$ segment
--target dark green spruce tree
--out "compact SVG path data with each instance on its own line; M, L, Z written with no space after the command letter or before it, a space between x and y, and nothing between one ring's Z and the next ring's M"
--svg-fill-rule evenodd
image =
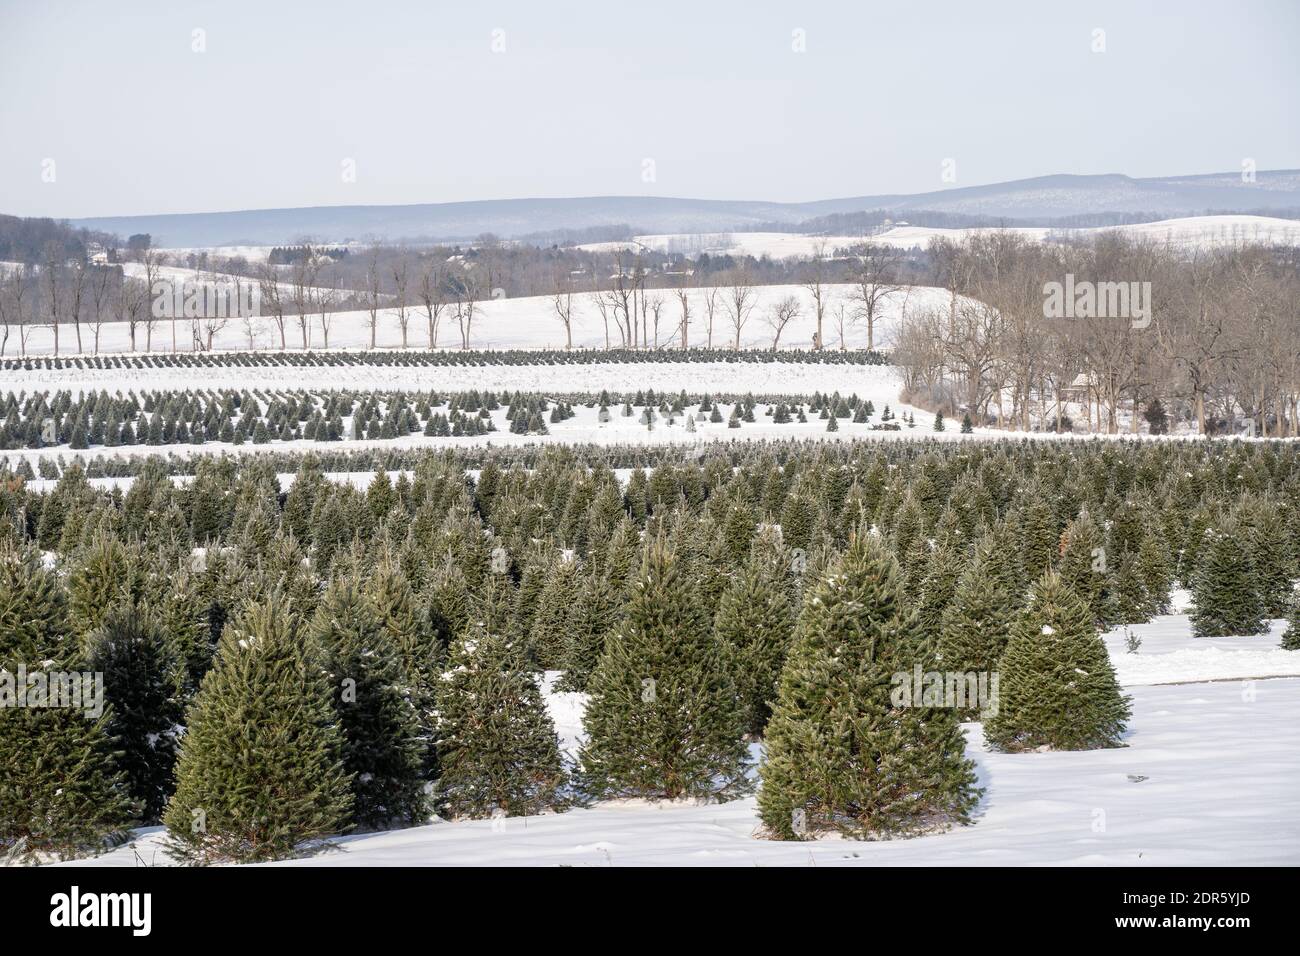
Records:
M343 767L352 779L353 806L352 816L356 826L373 829L418 822L426 815L422 773L422 746L418 717L403 683L399 655L376 610L352 580L336 580L325 594L311 624L310 632L333 687L333 700L343 738Z
M578 594L573 618L564 643L563 674L556 686L556 690L568 692L585 692L591 676L603 654L607 635L616 626L623 609L621 594L611 583L607 574L596 573L594 570L584 576Z
M746 733L761 737L769 719L781 671L791 642L794 625L794 614L781 556L768 548L756 547L743 567L722 595L714 622L716 635L725 648L731 673L744 712Z
M711 628L706 611L677 555L660 538L648 545L639 576L632 587L624 620L608 636L603 654L588 685L590 699L583 723L589 738L580 755L585 789L597 797L640 797L659 800L692 797L724 799L745 791L749 785L745 774L744 710L726 665L726 650Z
M1028 605L1013 625L1012 636L999 665L999 681L996 713L984 720L985 739L998 750L1019 751L1036 749L1083 750L1118 746L1130 712L1089 607L1058 574L1050 571L1035 585Z
M124 771L133 800L139 805L141 819L150 825L158 822L174 784L173 773L182 717L177 676L178 663L173 658L160 624L154 614L125 603L109 610L87 641L89 668L103 674L106 698L111 707L107 726L119 751L118 766Z
M527 666L521 650L504 636L474 624L451 648L447 677L439 692L439 721L437 729L441 775L437 784L437 797L444 811L452 817L481 818L499 814L518 816L565 808L567 778L555 729L538 685L536 673Z
M1207 533L1198 551L1198 564L1190 582L1194 607L1190 614L1194 636L1199 637L1243 636L1261 633L1267 628L1265 598L1255 576L1255 565L1248 547L1248 528L1228 517Z
M899 696L899 677L910 683L916 665L929 672L935 660L903 599L896 559L873 534L857 533L831 570L810 590L781 679L777 703L767 729L767 748L757 806L766 831L777 839L808 839L833 831L857 838L903 837L966 821L978 798L973 765L964 756L964 739L953 710Z
M108 732L111 707L95 717L93 702L81 709L41 706L50 699L33 694L29 682L32 674L49 675L85 671L80 645L68 623L66 605L56 574L43 568L37 553L0 546L0 855L22 860L72 857L98 852L123 836L139 809L131 803L126 776L117 768L115 743ZM26 678L19 682L20 668Z
M1288 626L1283 635L1280 646L1287 650L1300 650L1300 595L1293 595L1287 617Z
M990 675L994 672L1010 637L1012 622L1020 602L1014 589L1012 564L1018 557L996 546L991 536L979 546L966 570L959 579L955 593L941 620L934 650L938 668L944 671ZM959 715L966 719L977 719L980 707L962 707Z
M225 627L216 658L187 717L187 727L177 764L177 787L164 816L174 854L192 863L256 862L290 857L301 851L303 844L347 828L353 803L350 776L343 767L343 735L332 705L330 684L311 655L300 622L277 593L256 604L249 602Z

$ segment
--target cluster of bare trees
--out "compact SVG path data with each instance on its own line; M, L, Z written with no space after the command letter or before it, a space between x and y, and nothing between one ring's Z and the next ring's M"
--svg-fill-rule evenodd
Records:
M661 320L666 322L664 294L651 288L652 274L641 251L617 249L610 264L593 262L588 284L588 299L602 319L606 348L661 348ZM683 272L677 294L679 309L677 324L667 337L689 342L690 311L687 291L689 276ZM568 337L571 331L572 312L560 316ZM572 270L563 279L563 288L571 288L575 278ZM612 338L610 328L611 319L618 334L617 344Z
M1300 435L1300 275L1289 257L1259 246L1186 251L1106 233L1085 244L1031 243L1009 233L989 232L958 242L938 240L931 247L936 283L950 292L945 308L906 310L894 352L910 399L1010 428L1064 428L1066 416L1081 416L1088 431L1139 431L1143 418L1153 421L1162 411L1207 433L1229 429L1241 418L1259 435ZM1052 282L1096 300L1062 318L1045 308Z
M16 354L25 357L32 334L39 329L51 330L54 354L75 350L76 354L99 353L102 333L107 324L120 321L128 326L133 348L139 330L151 337L155 322L150 309L150 280L125 277L121 266L97 264L81 257L68 258L64 243L53 240L46 244L39 262L7 264L0 273L0 356ZM147 268L155 270L157 259L153 255ZM70 329L74 341L67 344L65 336Z

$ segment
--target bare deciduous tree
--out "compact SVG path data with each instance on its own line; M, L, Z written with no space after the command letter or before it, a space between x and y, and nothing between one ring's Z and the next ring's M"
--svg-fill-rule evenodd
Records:
M428 339L428 348L436 349L441 314L445 306L445 291L442 273L435 259L431 255L425 262L420 275L419 295L426 311Z
M741 335L755 304L755 293L746 264L731 270L726 291L726 307L734 330L733 349L739 351L741 343Z
M773 331L772 350L776 351L779 346L780 337L788 324L800 315L801 309L798 298L793 295L787 295L769 307L768 311L765 317L768 325Z
M815 326L813 348L818 351L824 348L824 321L827 292L825 288L826 262L826 242L820 241L814 245L813 255L808 266L808 275L803 285L812 298Z
M378 249L372 249L367 260L365 280L366 288L366 307L370 346L372 350L376 348L378 320L381 298L382 277L378 259Z
M115 286L120 282L117 268L99 267L94 270L90 285L90 296L93 318L92 324L94 345L94 354L99 355L102 325L108 314Z
M566 340L565 347L567 351L572 348L572 324L574 313L573 291L567 275L559 280L559 289L552 298L552 307L564 329Z
M674 292L679 304L679 321L677 330L681 350L689 349L689 328L691 316L691 272L684 270L682 279Z
M899 291L899 286L896 281L898 254L895 249L876 243L868 243L861 254L856 285L853 295L858 304L858 317L865 321L867 333L867 349L875 349L875 327L884 301Z
M460 273L449 278L450 289L453 299L453 309L461 334L461 346L464 351L470 349L472 327L477 305L482 293L478 280L470 268L466 268Z
M321 263L319 256L311 246L306 246L301 254L293 260L290 270L290 280L291 292L297 323L300 329L303 350L310 348L311 319L314 309L314 292Z
M712 350L714 332L715 318L720 298L720 290L715 286L710 286L705 291L703 297L703 303L705 311L707 336L706 345L707 349Z
M394 284L396 313L401 334L402 347L406 348L408 344L408 335L409 317L408 312L409 256L405 249L398 251L390 265L390 276Z

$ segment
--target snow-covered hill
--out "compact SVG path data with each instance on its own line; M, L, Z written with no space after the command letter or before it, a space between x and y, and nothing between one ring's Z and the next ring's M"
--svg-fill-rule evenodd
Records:
M476 349L563 348L567 341L551 295L514 298L487 299L476 304L470 332L470 347ZM771 348L775 335L769 323L774 305L790 295L800 302L800 313L782 332L779 345L784 348L810 348L816 326L810 293L799 285L755 286L743 318L740 340L742 348ZM694 348L708 345L709 299L713 300L713 348L729 348L736 338L732 314L727 305L728 289L691 289L687 295L691 312L689 342ZM904 311L947 307L949 293L934 287L908 287L882 300L882 310L875 332L875 345L887 345ZM279 332L272 319L265 316L248 323L233 318L214 336L215 351L279 348ZM853 319L856 309L850 285L828 286L824 330L827 348L840 346L836 312L841 305L846 312L845 343L848 348L866 347L866 325ZM606 348L606 324L590 293L574 294L572 343L575 348ZM336 312L330 318L328 348L363 348L370 344L369 312ZM674 292L666 289L649 292L650 334L654 335L653 304L660 302L657 342L666 348L679 344L680 305ZM376 337L378 348L396 348L403 344L398 310L393 308L379 312ZM103 325L100 352L129 352L129 332L124 322ZM428 347L427 316L422 307L407 307L408 346ZM462 341L453 309L447 306L439 320L438 347L455 349ZM53 331L48 327L31 328L26 348L27 355L45 355L53 352ZM168 319L157 321L152 345L159 351L172 351L173 325ZM303 339L296 315L286 315L285 339L290 350L301 348ZM318 313L308 316L308 345L313 348L326 347ZM193 338L188 320L177 320L175 341L181 351L189 351ZM61 326L61 355L70 355L71 326ZM6 357L16 357L20 344L17 330L11 334ZM619 335L612 316L608 328L609 340L618 347ZM144 332L140 330L137 338L143 350Z
M1254 243L1300 246L1300 220L1248 215L1208 215L1118 226L1071 229L1051 229L1043 227L1008 227L1001 230L1036 242L1057 239L1084 239L1103 232L1116 232L1127 236L1170 245L1180 250L1205 249ZM579 247L591 251L644 248L663 253L699 254L768 257L774 259L807 258L832 255L835 251L869 240L861 236L760 232L639 235L626 242L589 243ZM925 249L933 238L941 237L959 241L972 234L991 230L898 225L870 237L869 241L903 249Z

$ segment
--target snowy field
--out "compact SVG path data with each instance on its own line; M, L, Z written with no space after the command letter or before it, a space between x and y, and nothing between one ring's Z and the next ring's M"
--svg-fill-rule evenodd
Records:
M849 235L815 235L775 232L734 232L730 233L691 233L639 235L630 240L581 244L578 248L591 252L610 253L621 250L643 249L665 254L680 254L693 257L703 253L713 256L721 255L766 257L773 259L808 258L832 255L836 249L864 242L864 237Z
M192 368L0 370L0 393L68 389L74 393L102 389L112 392L197 388L403 390L467 391L471 389L516 390L554 394L628 392L652 388L658 392L698 394L810 395L819 390L894 402L900 385L896 368L888 366L842 363L824 365L798 362L717 362L598 363L567 365L405 366L376 365L211 367Z
M391 439L349 439L327 442L304 439L257 444L210 441L201 444L92 446L89 450L72 451L68 445L0 450L0 462L13 467L26 458L35 467L39 459L62 457L65 463L99 457L179 456L272 453L341 452L366 450L516 447L586 444L601 446L676 446L699 447L718 442L767 441L941 440L946 441L1022 438L1037 440L1172 440L1164 437L1009 432L982 426L963 436L958 420L945 419L945 432L933 432L933 414L896 401L897 387L884 378L874 384L841 389L845 396L855 393L874 404L876 413L865 424L839 418L837 432L827 432L827 422L812 414L805 423L776 424L764 413L775 406L762 401L755 405L755 421L733 429L725 422L695 421L695 431L688 431L682 418L672 426L660 415L651 430L639 423L639 410L631 417L622 417L620 405L611 406L609 422L599 422L599 409L573 405L574 416L559 423L547 423L548 435L511 434L504 407L490 413L497 430L478 436L430 437L418 432ZM893 411L898 430L874 430L886 405ZM128 487L130 478L91 478L93 485ZM371 472L337 475L337 480L368 484ZM54 482L38 478L28 484L36 491L52 487ZM351 434L351 416L343 416L344 434ZM915 428L901 422L904 414L915 417ZM543 387L515 385L525 390L548 391Z
M671 426L660 414L651 430L638 423L639 408L633 416L623 417L620 406L611 406L609 422L600 423L598 407L573 406L574 416L559 423L547 423L548 435L525 435L510 433L505 406L490 413L497 430L479 436L431 437L418 432L392 439L349 439L324 443L308 439L273 441L265 444L216 442L162 445L95 446L87 450L73 451L66 445L29 449L0 450L0 463L7 457L11 466L25 458L34 464L39 458L62 455L68 462L76 457L93 458L98 455L130 457L173 454L181 456L283 452L463 448L479 446L508 447L585 444L662 446L667 445L701 446L716 442L768 440L816 440L839 441L869 438L935 437L932 414L891 401L888 396L898 391L858 391L875 403L876 413L867 424L840 418L837 432L827 432L827 423L813 414L806 423L775 424L763 413L774 406L762 402L755 406L755 421L731 429L726 422L695 421L695 431L688 431L681 417ZM872 424L879 424L885 403L900 417L905 413L916 415L915 429L903 424L899 431L872 431ZM958 423L948 420L943 437L955 440L961 437ZM344 434L351 434L351 416L343 417ZM101 479L109 483L122 479Z
M563 349L566 344L564 329L557 316L552 295L488 300L476 303L469 344L473 349ZM800 285L753 286L749 311L745 313L740 339L742 348L767 349L773 345L773 331L768 322L774 305L788 296L795 296L802 312L785 327L778 344L783 348L811 348L816 325L810 293ZM726 305L727 288L689 290L691 347L705 347L708 342L708 298L715 291L712 347L723 350L734 345L735 329ZM882 300L874 344L888 346L904 310L948 309L951 296L935 287L908 287ZM249 323L233 318L214 336L213 347L219 351L275 348L280 348L279 330L268 315ZM606 348L606 326L589 292L573 295L572 343L575 348ZM331 314L328 348L368 348L370 343L369 313L364 310ZM648 302L661 301L657 342L662 348L679 345L680 305L673 289L648 292ZM851 284L825 286L826 304L823 332L827 348L838 348L840 339L834 316L841 304L850 319L856 311ZM154 351L172 351L173 339L180 351L191 351L193 339L189 320L158 320L153 332ZM379 348L401 348L401 327L397 309L380 309L375 342ZM130 352L129 330L123 322L102 327L100 353ZM407 306L408 347L428 347L427 316L422 307ZM452 349L461 346L460 333L452 306L441 313L437 347ZM47 355L53 353L53 330L47 326L30 329L26 355ZM844 340L847 348L864 348L868 333L863 322L846 323ZM302 336L296 314L286 314L286 346L292 350L302 349ZM318 314L309 315L309 348L325 348L325 339ZM61 325L60 354L65 357L76 354L72 326ZM18 358L21 346L17 330L12 331L4 357ZM608 332L614 348L619 345L619 332L611 315ZM145 334L140 327L136 337L142 351ZM652 307L649 322L652 339L655 333ZM192 280L193 270L176 270ZM88 339L89 329L83 324L83 337Z
M643 248L662 253L698 254L767 257L774 259L803 258L832 254L837 250L867 241L902 249L926 248L932 239L942 237L958 242L975 233L994 231L987 229L934 227L899 225L871 237L840 235L811 235L791 233L753 232L639 235L627 242L589 243L578 248L599 252ZM1180 249L1205 249L1254 243L1300 246L1300 220L1248 215L1222 215L1190 217L1121 226L1071 229L1051 229L1043 227L1008 227L1000 230L1037 242L1059 239L1086 239L1101 232L1114 231L1128 236L1171 245Z
M1123 748L1085 752L1002 754L988 752L978 724L966 724L967 755L976 762L985 793L972 826L909 840L862 842L832 839L799 844L758 839L754 797L722 804L610 802L558 815L490 821L440 822L418 828L340 837L321 854L278 865L516 865L571 866L670 865L804 866L945 865L1300 865L1300 764L1294 733L1300 718L1300 677L1239 681L1240 672L1254 669L1277 637L1194 640L1181 614L1138 627L1145 643L1135 656L1123 651L1120 631L1106 637L1121 678L1133 699L1133 715ZM113 866L166 865L171 862L161 848L161 829L139 830L136 841L78 865ZM574 751L581 737L582 694L547 694L564 750ZM1141 674L1129 659L1151 658ZM1202 683L1179 683L1193 669Z
M1015 227L1004 230L1032 241L1046 241L1056 239L1089 239L1101 233L1114 232L1130 238L1168 245L1180 250L1203 250L1257 243L1300 246L1300 221L1273 217L1242 215L1190 217L1119 226L1072 229L1053 229L1029 227ZM960 241L972 234L991 230L898 226L871 239L897 248L925 248L933 238L942 237Z

